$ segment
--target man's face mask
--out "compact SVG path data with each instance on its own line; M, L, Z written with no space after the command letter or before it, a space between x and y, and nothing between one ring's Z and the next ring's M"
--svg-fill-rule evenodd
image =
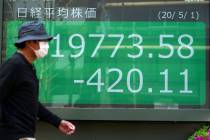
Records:
M49 45L47 41L39 41L39 47L41 47L37 50L34 50L35 54L37 57L38 58L42 58L48 54Z

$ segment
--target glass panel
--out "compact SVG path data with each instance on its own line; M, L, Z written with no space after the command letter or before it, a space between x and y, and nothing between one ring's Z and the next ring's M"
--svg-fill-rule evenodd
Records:
M40 82L40 100L47 105L56 106L107 108L174 108L209 108L209 19L209 1L201 0L169 1L135 0L131 1L121 0L83 0L79 1L73 0L21 0L4 1L4 6L5 10L4 15L5 34L6 38L4 39L6 56L10 57L15 51L14 43L17 38L17 28L26 20L43 20L49 33L55 37L50 43L50 48L48 56L43 59L36 62L37 71Z

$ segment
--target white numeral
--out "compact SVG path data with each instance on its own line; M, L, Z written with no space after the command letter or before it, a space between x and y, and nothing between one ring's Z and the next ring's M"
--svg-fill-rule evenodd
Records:
M84 37L80 34L74 34L70 36L69 39L69 47L74 49L76 53L77 54L73 54L69 55L73 58L77 58L79 57L83 54L85 47L85 41ZM77 43L73 43L73 39L74 39L77 38L81 41L79 41L80 43L80 45L74 45Z
M89 34L89 37L100 38L98 43L91 56L91 57L95 57L104 39L105 35L103 34Z
M110 57L113 58L114 57L122 42L124 38L124 35L122 34L109 34L108 37L117 38L119 38L119 40L116 46L115 47L115 48L112 53Z
M184 77L184 90L180 90L180 93L192 93L192 90L189 90L188 87L189 82L188 79L188 71L186 68L185 71L180 73L180 75L183 75Z
M53 54L50 56L55 57L64 57L64 55L60 54L60 34L57 34L53 39L57 40L56 41L56 54Z
M121 81L122 77L122 71L121 70L116 68L111 68L113 69L109 69L108 72L109 73L113 72L118 73L118 77L116 81L114 82L113 83L113 84L108 87L107 92L115 92L122 93L123 91L123 89L112 89Z
M159 91L161 92L159 93L172 93L173 91L174 90L169 90L168 83L168 69L164 69L166 70L162 72L160 72L160 75L164 75L164 89Z
M127 75L127 86L129 91L133 93L137 93L141 91L143 86L143 75L141 71L138 69L134 68L130 70ZM138 73L139 85L137 89L132 89L131 86L131 74L135 72L137 72ZM136 84L134 83L138 83L136 79L133 83Z
M191 45L193 44L193 40L192 36L191 36L187 34L185 34L181 35L178 39L178 43L179 41L180 46L177 51L179 56L184 59L191 58L194 54L194 50ZM190 51L189 55L186 55L186 56L181 53L182 48L183 49L188 49ZM188 38L189 39L189 43L187 44L183 43L182 39L184 38Z
M172 38L175 36L173 35L160 35L160 47L163 48L165 47L169 49L169 53L166 55L159 54L159 58L169 58L173 55L174 51L173 46L172 45L168 43L164 43L163 39L166 38Z
M101 68L97 69L95 73L87 80L87 85L94 86L98 87L97 88L97 92L101 92L101 88L104 84L103 82L102 84L101 73L101 69L99 69ZM94 79L95 80L95 76L97 80L95 83Z
M127 37L129 38L134 38L138 40L137 43L135 43L134 42L133 47L137 47L139 49L139 53L135 55L133 54L128 54L128 57L131 58L139 58L143 53L143 47L140 45L143 41L142 35L141 37L139 34L132 34Z

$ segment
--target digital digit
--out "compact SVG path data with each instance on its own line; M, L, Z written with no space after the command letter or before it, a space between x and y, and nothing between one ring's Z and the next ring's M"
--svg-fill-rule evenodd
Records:
M143 86L143 73L138 69L134 68L130 70L129 71L127 75L127 86L129 91L133 93L137 93L141 91ZM138 75L139 82L135 82L138 81L137 79L136 79L134 83L139 83L139 85L137 89L135 89L131 88L131 76L135 71Z
M61 54L60 51L60 34L58 34L54 37L53 38L55 41L56 39L56 54L52 54L51 57L63 57L65 56Z
M191 58L194 54L194 50L192 46L191 46L193 43L193 37L192 36L187 34L182 34L184 35L179 36L178 41L180 45L180 46L177 51L179 56L184 59ZM189 51L189 55L184 55L180 52L185 49L188 49ZM183 43L182 39L185 38L189 39L189 43L187 44Z
M160 35L160 47L164 49L164 48L168 48L169 49L169 53L166 55L159 54L159 58L169 58L173 55L174 51L173 46L172 45L168 43L164 43L164 40L163 42L164 38L172 38L175 36L173 35Z
M109 34L108 37L115 38L119 38L119 40L112 53L110 57L112 58L116 56L115 55L121 44L124 38L124 35L122 34Z
M115 86L121 81L122 77L122 71L120 69L114 68L112 68L108 70L108 74L112 72L113 74L113 72L118 74L118 77L115 82L112 83L114 84L112 84L108 87L107 92L113 92L122 93L123 91L123 89L115 89L117 88L114 89Z
M70 57L74 58L78 58L79 57L84 53L85 45L85 41L84 37L80 34L74 34L70 36L69 39L69 47L74 49L76 53L75 54L71 54ZM77 37L80 41L80 45L75 45L75 43L73 43L73 40L76 39Z
M89 37L98 38L100 38L97 45L92 54L91 57L95 57L104 39L105 35L103 34L89 34Z
M138 48L139 49L139 53L134 55L135 54L128 54L128 57L131 58L139 58L143 53L143 47L140 45L143 41L143 39L141 35L137 34L132 34L127 37L129 38L134 38L133 41L134 42L136 42L132 44L132 46ZM134 41L137 40L137 42Z
M97 92L101 92L101 87L105 84L103 83L102 82L101 74L101 70L99 67L94 73L87 81L87 85L90 86L96 86L97 88ZM94 79L97 79L97 81L94 81Z
M173 91L174 90L169 90L168 83L168 69L164 69L166 70L162 72L159 72L161 73L159 74L164 76L164 89L159 91L161 92L159 93L172 93Z
M185 69L184 72L182 72L179 74L184 76L184 90L180 90L180 93L192 93L192 90L189 90L188 87L189 83L188 76L188 69Z

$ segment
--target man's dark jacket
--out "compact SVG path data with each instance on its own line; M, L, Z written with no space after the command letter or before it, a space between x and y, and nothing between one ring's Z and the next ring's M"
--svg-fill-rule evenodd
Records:
M34 137L35 132L36 128L36 124L37 116L41 120L45 121L57 127L59 126L61 119L54 115L50 112L38 101L39 83L34 66L28 62L24 56L20 53L15 53L14 55L0 66L0 104L2 112L2 119L0 122L0 139L10 140L17 139L24 137Z

